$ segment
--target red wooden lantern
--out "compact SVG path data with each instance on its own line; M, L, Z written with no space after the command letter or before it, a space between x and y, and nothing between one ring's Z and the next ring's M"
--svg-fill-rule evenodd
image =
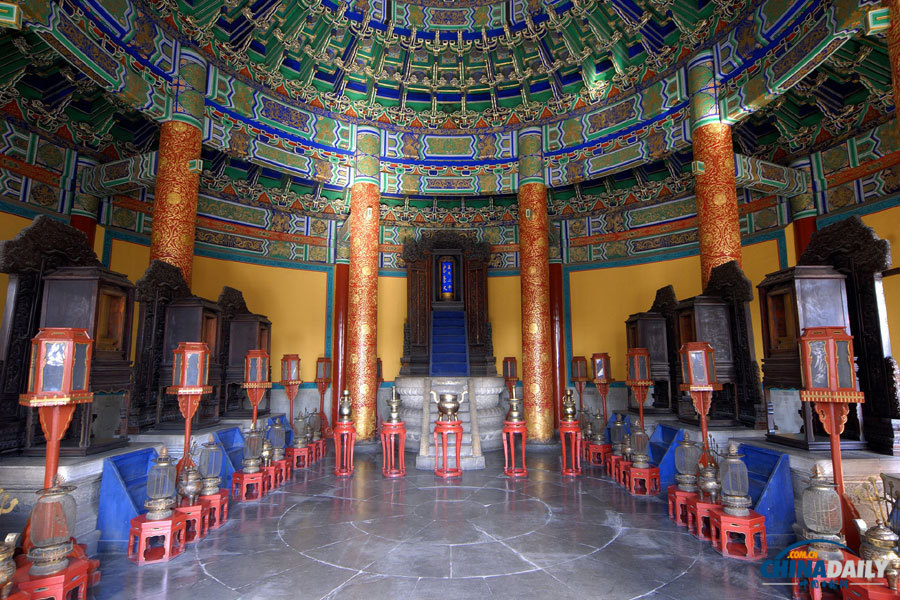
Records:
M517 381L517 362L515 357L505 357L503 360L503 376L511 398L515 395L514 391Z
M814 408L830 438L831 452L835 483L839 494L844 494L840 440L848 414L850 403L864 403L864 393L857 390L852 338L842 327L816 327L804 329L801 341L802 370L804 389L800 391L801 400L814 403Z
M271 381L269 381L269 354L264 350L254 349L256 350L249 350L245 356L244 367L244 382L241 386L247 390L247 394L253 408L252 421L252 428L255 428L257 417L258 406L267 389L271 388Z
M209 349L206 343L198 342L181 342L173 352L173 364L172 385L167 388L167 394L177 394L180 411L185 420L184 453L177 466L179 474L184 467L193 465L190 455L191 427L193 418L198 408L201 397L205 394L211 393L213 387L208 385Z
M42 328L32 340L31 364L28 379L27 393L21 394L19 404L38 409L42 430L47 441L44 481L44 489L50 489L58 469L60 442L73 416L76 405L93 402L93 393L89 391L89 382L93 341L85 329L65 328Z
M289 424L294 421L293 404L298 393L299 387L303 383L300 375L301 369L301 358L296 354L284 354L281 360L281 368L282 372L281 379L281 384L284 388L289 401Z
M327 417L324 412L324 400L327 389L331 383L332 363L331 358L325 357L318 357L316 367L316 380L317 388L320 394L320 406L321 432L324 438L328 435L327 431L330 429Z
M710 408L712 392L723 387L716 381L715 356L715 351L708 342L690 342L682 345L679 351L682 370L682 379L681 390L690 393L695 410L699 415L704 448L708 452L707 416Z
M641 429L644 427L644 422L643 409L648 390L653 384L649 374L649 351L645 348L629 348L626 353L627 367L627 376L626 385L631 388L638 406Z
M583 391L586 384L589 380L587 369L587 362L585 357L581 356L576 356L572 358L572 364L571 379L579 393L579 410L583 410Z
M609 386L614 380L611 375L611 371L610 358L608 353L596 353L592 355L592 359L594 378L593 380L596 386L602 402L604 424L608 423L607 406L606 401L609 390Z

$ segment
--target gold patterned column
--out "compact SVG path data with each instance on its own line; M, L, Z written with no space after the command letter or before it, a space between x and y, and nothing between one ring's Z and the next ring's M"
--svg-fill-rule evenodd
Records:
M549 264L547 190L543 176L542 141L540 128L529 128L519 132L519 188L518 193L521 290L523 378L523 401L529 438L538 441L550 441L554 431L553 413L551 353Z
M693 164L702 278L703 288L707 284L712 268L733 260L741 264L741 238L735 179L734 156L730 124L721 122L717 98L717 86L712 53L707 49L691 60L688 67L689 88L691 95L691 117L693 156Z
M377 293L379 254L379 176L380 132L375 128L358 127L354 183L350 193L350 252L346 355L346 379L353 405L353 415L357 436L361 440L374 439L377 390L376 372Z
M182 48L180 55L179 78L173 85L173 100L171 106L171 118L161 124L157 171L157 178L154 199L150 260L158 259L178 267L189 286L191 281L200 172L202 168L201 149L206 69L202 58Z

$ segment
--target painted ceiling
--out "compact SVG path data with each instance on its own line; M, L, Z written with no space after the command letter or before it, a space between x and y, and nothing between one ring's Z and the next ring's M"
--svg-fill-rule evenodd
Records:
M130 161L134 185L152 181L152 161L138 160L157 147L158 120L166 118L166 100L175 80L171 66L180 48L191 48L210 61L205 113L203 186L206 190L252 206L275 206L284 211L343 218L357 123L375 123L382 131L382 216L402 220L421 213L495 222L516 218L517 129L534 122L543 128L546 181L551 189L551 213L558 218L596 214L632 203L654 205L692 193L685 62L698 47L713 48L722 89L720 105L735 128L735 151L782 165L889 119L893 111L886 46L882 34L865 35L866 3L698 0L524 1L355 0L350 2L258 0L69 0L60 4L37 0L26 7L26 29L0 35L0 104L7 117L101 162Z

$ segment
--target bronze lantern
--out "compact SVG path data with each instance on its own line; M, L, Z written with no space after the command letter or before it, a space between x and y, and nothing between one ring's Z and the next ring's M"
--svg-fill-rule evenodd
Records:
M260 431L254 426L245 434L244 444L242 466L242 472L250 474L260 472L261 463L260 458L263 448L263 437Z
M623 454L626 431L625 423L623 422L622 415L617 413L610 432L611 438L613 455L618 456L622 456Z
M825 478L823 469L818 464L813 467L813 474L801 497L801 508L805 529L804 534L805 539L826 540L839 543L845 543L841 532L843 524L841 500L834 484ZM844 560L841 551L831 544L814 542L809 545L815 549L821 558L825 559Z
M211 434L207 442L201 447L198 460L198 466L202 479L202 485L201 496L211 496L219 493L219 487L221 483L221 470L224 459L224 449L216 442L215 437Z
M76 502L70 493L76 489L72 486L61 486L56 478L53 486L38 492L40 496L31 511L29 535L32 546L28 553L28 558L32 565L29 570L29 576L45 576L55 574L69 566L67 556L73 551L72 530L75 522Z
M749 476L747 467L738 451L737 445L731 442L728 453L720 466L720 473L722 488L722 502L725 513L734 516L748 516L751 500L748 495L749 489Z
M283 460L285 456L285 430L280 420L276 421L269 427L268 438L272 445L273 453L272 460L277 461Z
M146 489L147 499L144 504L147 510L146 519L151 521L168 519L172 516L175 503L176 483L176 469L172 460L168 455L167 447L163 446L157 458L149 471Z
M697 443L690 439L686 432L683 439L676 445L674 457L675 459L675 466L678 473L675 478L679 489L686 492L697 492L698 464L701 452Z
M633 431L631 439L632 443L632 457L633 467L642 469L646 469L650 467L649 462L649 445L650 441L648 436L643 427L638 427Z

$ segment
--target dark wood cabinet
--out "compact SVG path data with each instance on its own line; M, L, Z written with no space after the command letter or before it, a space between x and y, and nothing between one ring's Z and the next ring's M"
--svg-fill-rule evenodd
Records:
M626 339L628 348L646 348L650 355L650 378L654 381L653 394L654 401L652 407L645 407L644 412L668 412L672 410L673 388L672 371L669 358L669 344L666 317L658 312L649 311L630 315L626 321Z
M157 387L155 426L160 429L181 429L184 425L184 420L178 407L176 394L166 394L166 388L172 385L173 361L173 352L181 342L205 342L210 350L208 385L213 386L213 393L202 396L193 424L199 427L215 424L219 420L222 377L222 366L219 359L221 352L221 311L217 303L201 298L192 296L172 301L166 306L161 357Z
M82 455L127 445L128 414L132 390L132 364L130 358L134 301L134 285L123 275L101 267L89 266L63 267L42 278L44 286L39 327L62 327L83 328L94 341L90 378L94 399L93 403L79 406L61 446L62 455ZM36 410L27 411L25 449L26 454L43 454L43 440Z
M812 450L825 450L829 448L829 442L809 404L800 402L799 389L803 386L799 340L804 328L825 326L842 327L850 333L850 324L845 277L830 266L796 266L769 275L758 285L763 337L763 385L768 407L768 437L771 441ZM863 448L865 444L852 438L859 437L860 411L856 404L849 416L842 444L844 448Z
M230 417L246 417L252 415L252 408L241 385L244 380L244 359L248 351L259 349L264 350L271 355L271 322L263 315L248 313L242 313L225 320L224 327L225 334L222 351L224 370L225 414ZM270 407L270 394L266 394L264 401L259 406L258 415L268 414ZM271 368L269 375L271 381ZM270 355L270 367L272 362Z
M723 385L723 389L714 391L707 423L711 426L732 426L737 424L738 412L735 383L736 377L733 349L732 324L728 304L718 298L700 295L679 302L675 308L677 347L690 342L708 342L714 349L717 381ZM680 392L681 379L680 356L678 357L679 367L676 371L678 379L672 387L678 400L678 411L679 419L692 424L698 424L699 420L689 395Z

